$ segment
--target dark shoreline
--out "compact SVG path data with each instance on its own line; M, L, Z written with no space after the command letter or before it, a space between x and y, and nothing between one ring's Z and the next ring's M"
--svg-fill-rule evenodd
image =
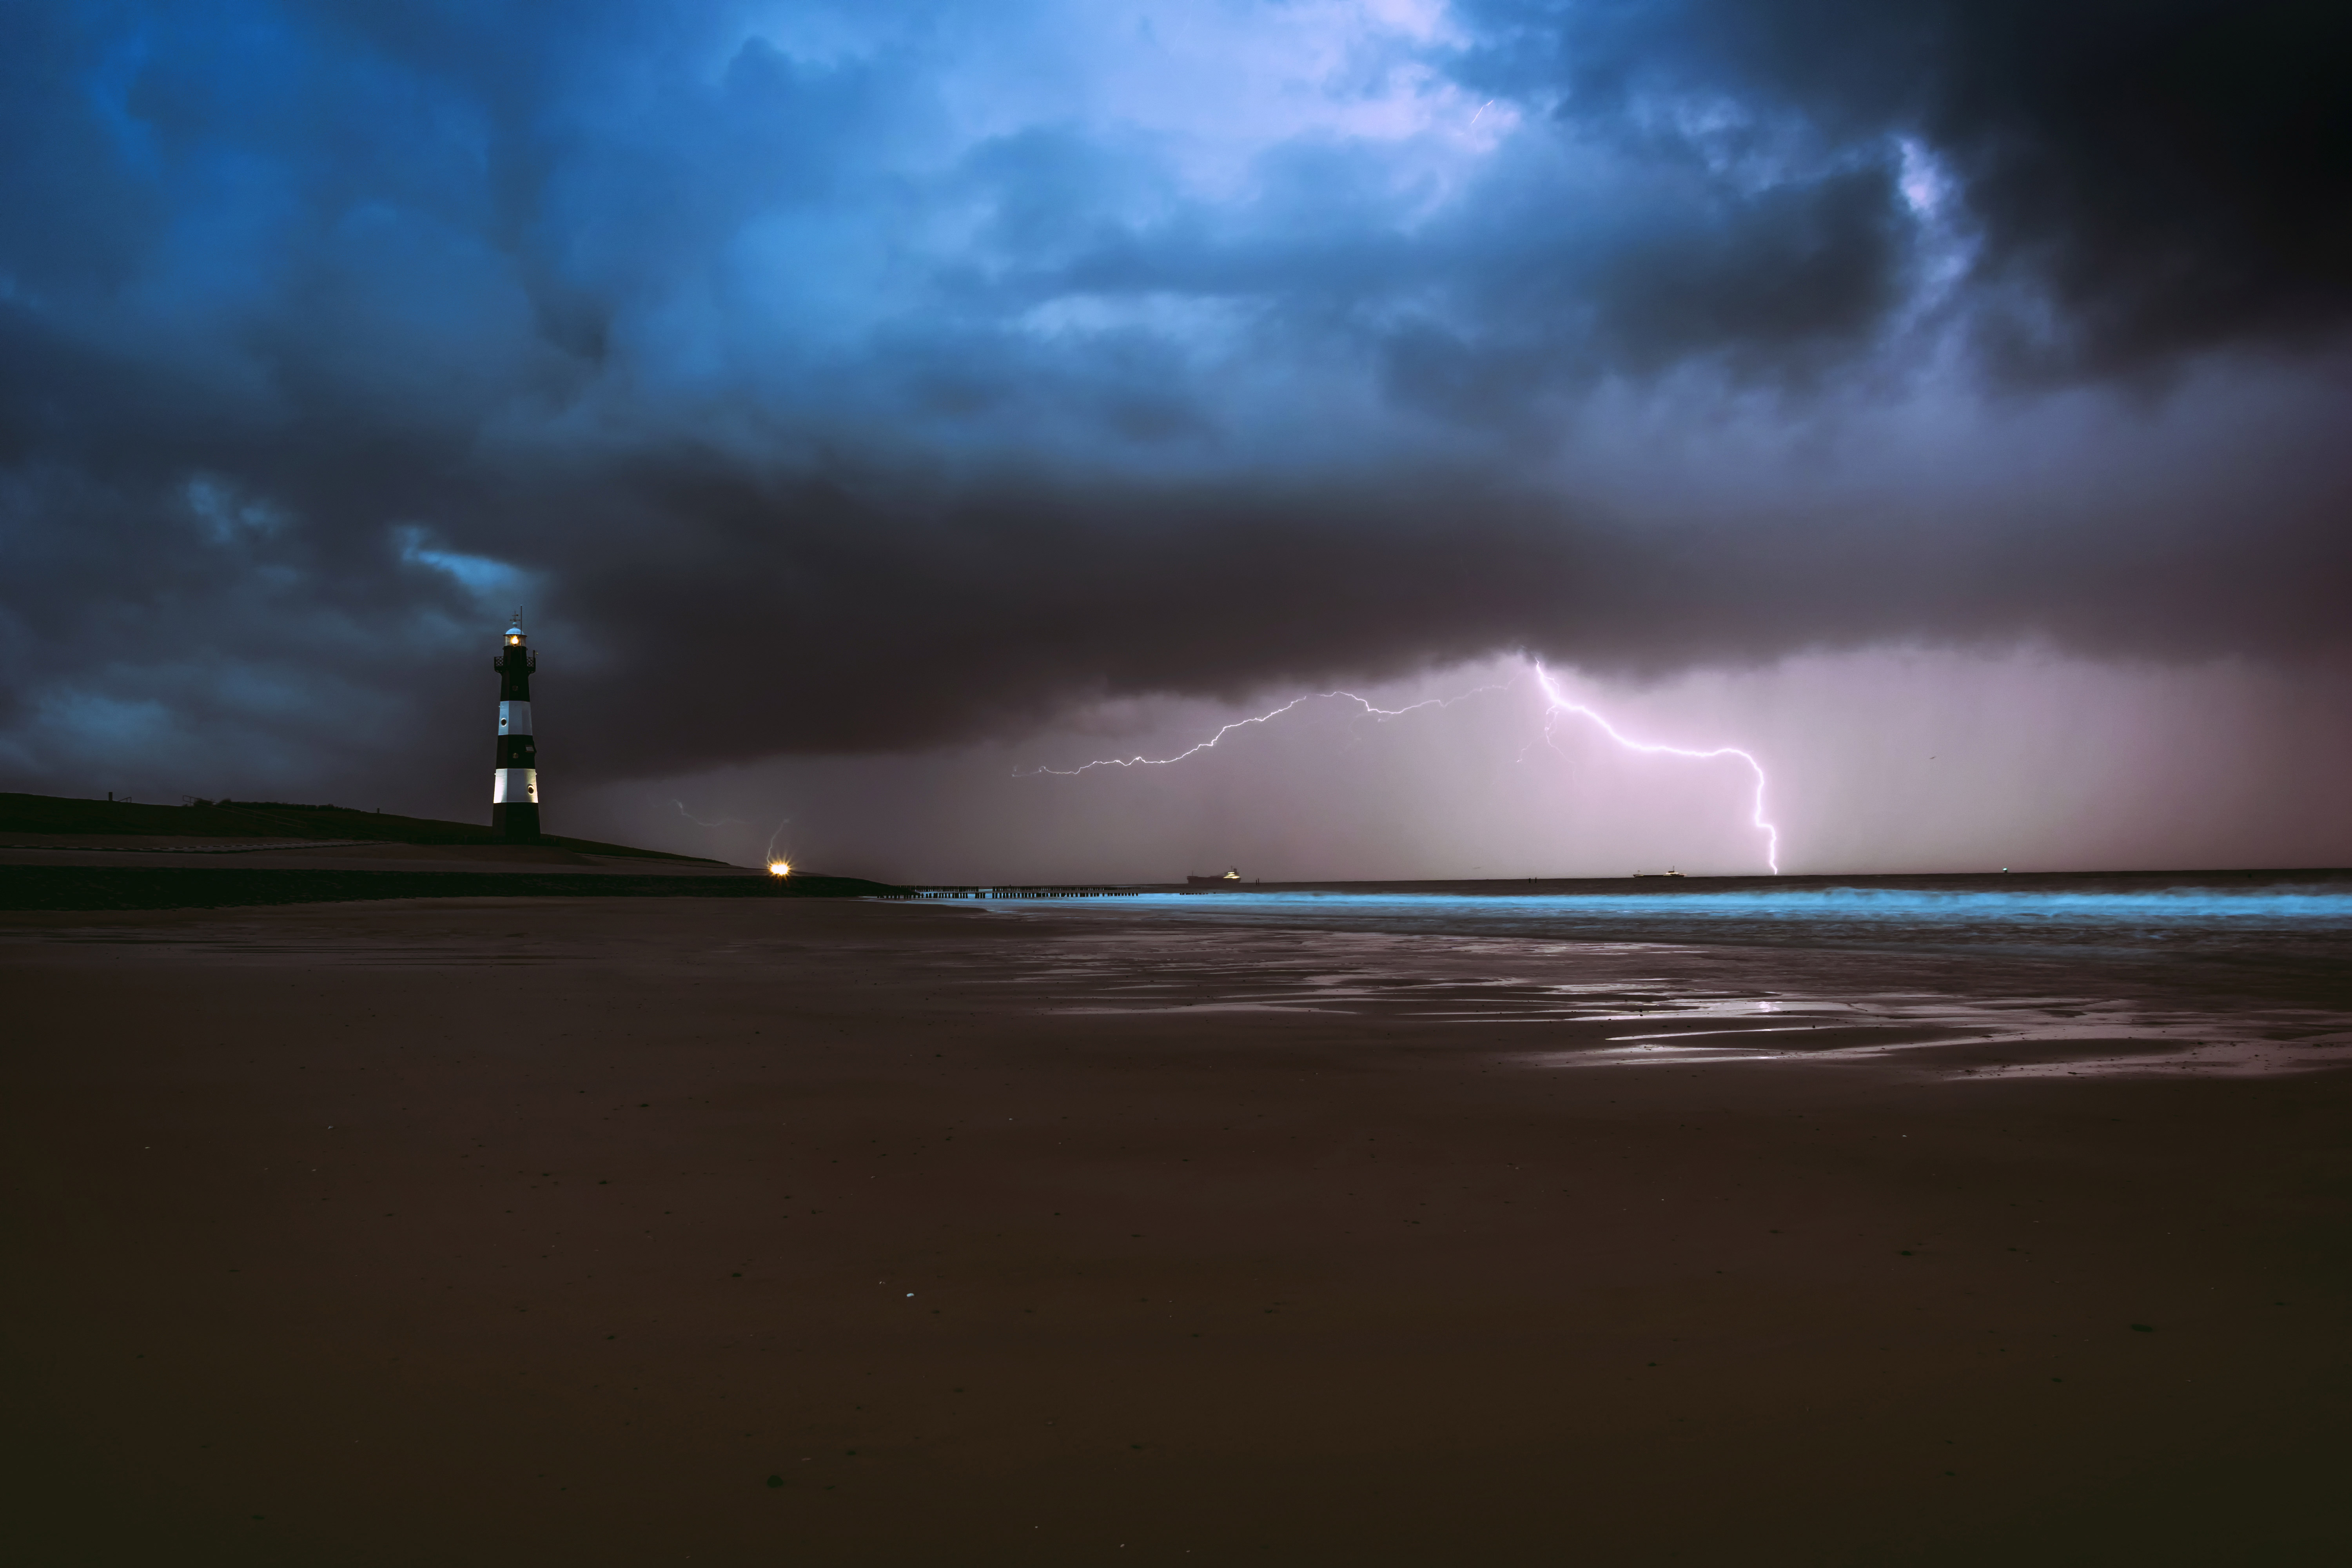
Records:
M756 875L712 876L481 870L391 870L237 866L171 867L0 864L0 910L191 909L450 897L529 897L906 898L915 889L863 879L797 873L782 880ZM1631 896L1658 898L1724 893L1860 891L1942 893L2148 894L2178 889L2352 889L2352 868L2301 868L2063 873L1414 880L1244 883L1225 889L1160 884L1096 885L1102 891L1180 894L1210 899L1244 894L1477 898ZM1004 884L1013 899L1049 896L1059 889L1043 885Z
M463 871L389 871L284 868L42 866L0 866L0 910L113 910L192 909L462 897L824 899L898 896L906 889L859 879L799 875L788 878Z
M1195 887L1175 883L1128 885L1128 890L1213 896L1233 893L1307 893L1373 895L1523 896L1550 894L1671 896L1701 892L1862 890L1942 892L2151 892L2174 888L2231 888L2250 885L2352 888L2352 868L2292 868L2122 871L1910 873L1665 877L1471 879L1402 880L1242 882L1224 887Z

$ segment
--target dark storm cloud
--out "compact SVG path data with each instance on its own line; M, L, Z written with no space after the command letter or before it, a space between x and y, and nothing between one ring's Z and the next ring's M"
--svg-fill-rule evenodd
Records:
M0 26L0 769L21 784L93 788L128 768L193 789L335 789L395 771L470 797L487 635L527 595L569 711L566 765L614 777L799 750L909 747L1027 721L1088 697L1390 672L1515 646L1596 666L1653 669L1881 641L2045 637L2100 653L2294 655L2336 634L2347 482L2324 374L2209 394L2200 435L2075 401L2030 458L1968 387L1958 346L1993 344L1996 370L2089 381L2315 342L2345 310L2344 29L2329 11L2219 7L1495 5L1415 35L1335 8L1224 9L1193 58L1243 64L1332 40L1313 98L1182 73L1153 32L1105 7L803 7L209 5L16 7ZM1085 89L1124 69L1147 84L1107 110Z
M1751 659L1759 647L1843 646L1950 637L2064 639L2100 655L2305 654L2330 636L2352 549L2329 540L2352 486L2336 489L2318 516L2245 471L2234 496L2134 494L2136 539L2123 549L2106 528L2067 526L2046 511L1986 519L1821 517L1760 507L1733 521L1620 524L1459 472L1310 483L1276 478L1192 487L1014 482L911 499L889 482L751 482L735 466L665 462L625 475L603 504L618 509L566 578L585 619L645 639L614 645L615 672L603 688L635 721L598 764L622 771L642 755L725 754L704 732L716 715L801 751L888 749L908 737L981 736L1032 721L1064 701L1160 689L1239 694L1274 675L1313 683L1520 647L1597 667L1645 671ZM629 512L698 520L656 558L626 547ZM725 702L676 687L709 669ZM2231 531L2209 526L2215 505L2233 507Z
M2032 0L1646 0L1643 3L1471 0L1467 9L1486 29L1465 76L1547 103L1563 122L1625 126L1625 134L1706 152L1748 153L1775 144L1833 150L1909 136L1936 156L1975 230L1971 277L1981 289L2014 290L2013 311L1990 318L2018 365L2045 374L2131 370L2183 352L2264 337L2285 343L2341 330L2352 307L2352 10L2320 0L2094 0L2055 5Z

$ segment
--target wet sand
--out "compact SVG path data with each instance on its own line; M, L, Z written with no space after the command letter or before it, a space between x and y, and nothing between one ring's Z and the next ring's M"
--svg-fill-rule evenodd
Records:
M2352 1085L2308 996L2116 989L2020 961L1157 928L1141 920L874 903L529 899L0 919L5 1017L5 1381L11 1555L37 1563L2315 1563L2352 1548L2341 1500L2352 1353Z

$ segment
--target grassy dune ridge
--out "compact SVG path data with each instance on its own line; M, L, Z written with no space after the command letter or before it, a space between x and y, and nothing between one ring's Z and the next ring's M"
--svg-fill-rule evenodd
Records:
M496 845L507 840L488 826L429 819L325 805L219 800L176 805L0 793L0 835L106 835L194 837L365 840L426 845ZM704 864L719 862L635 847L547 835L539 843L589 853Z

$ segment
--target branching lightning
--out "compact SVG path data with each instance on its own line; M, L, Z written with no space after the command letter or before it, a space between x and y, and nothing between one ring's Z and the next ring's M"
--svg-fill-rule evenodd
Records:
M1563 714L1587 719L1619 746L1638 753L1671 755L1698 761L1735 757L1749 770L1754 781L1750 816L1751 826L1765 837L1765 858L1772 874L1780 874L1778 828L1765 815L1768 778L1756 756L1741 748L1725 746L1701 750L1636 740L1620 731L1609 719L1588 705L1570 700L1540 662L1529 660L1529 668L1547 701L1541 742L1556 750L1555 730ZM1306 703L1324 700L1342 700L1358 704L1365 715L1382 722L1427 708L1449 706L1484 693L1509 689L1517 680L1481 686L1450 698L1429 700L1395 710L1382 709L1357 694L1342 691L1304 694L1265 712L1227 723L1205 740L1170 756L1097 759L1066 770L1041 767L1014 775L1075 777L1097 768L1169 767L1213 748L1235 731L1265 725Z
M1341 691L1304 694L1267 712L1226 724L1209 738L1172 756L1155 758L1139 755L1123 759L1098 759L1066 771L1040 767L1014 776L1045 775L1073 777L1096 768L1172 765L1215 746L1234 731L1265 724L1308 701L1342 699L1359 704L1365 713L1381 722L1429 707L1444 707L1485 692L1507 689L1508 683L1483 686L1452 698L1429 700L1397 710L1384 710L1356 694Z
M1561 714L1572 714L1589 720L1621 746L1636 752L1672 755L1696 760L1710 760L1725 756L1739 758L1753 774L1754 785L1751 805L1751 825L1765 836L1767 863L1772 875L1780 875L1778 827L1764 816L1768 776L1756 756L1735 746L1697 750L1633 740L1617 730L1608 719L1587 705L1572 701L1561 692L1548 671L1538 661L1531 666L1547 700L1544 741L1550 744L1556 721Z

